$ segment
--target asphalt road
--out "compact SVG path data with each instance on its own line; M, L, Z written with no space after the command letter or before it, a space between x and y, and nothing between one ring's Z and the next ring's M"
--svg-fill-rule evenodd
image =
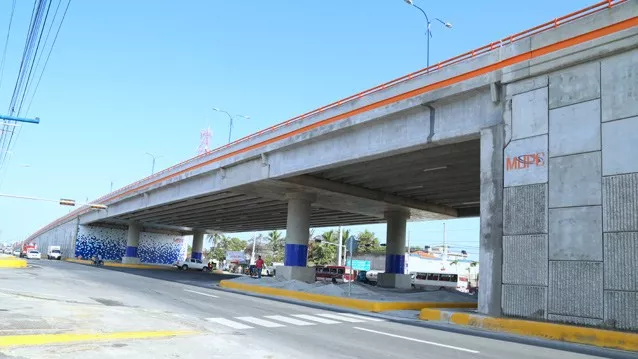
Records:
M53 346L17 347L0 348L0 357L72 357L119 358L129 355L138 358L226 357L239 356L278 358L468 358L580 358L595 357L568 351L579 346L566 346L564 350L559 350L402 323L363 313L355 314L266 299L213 289L218 281L230 276L189 271L122 269L100 268L64 262L43 260L32 262L35 266L24 270L0 271L0 308L0 334L40 333L39 329L57 332L98 330L104 332L149 330L196 329L199 335L162 339L125 340L100 344L66 343ZM31 327L14 329L6 326L6 322L21 323L20 318L27 318L34 323ZM619 352L607 351L611 357Z

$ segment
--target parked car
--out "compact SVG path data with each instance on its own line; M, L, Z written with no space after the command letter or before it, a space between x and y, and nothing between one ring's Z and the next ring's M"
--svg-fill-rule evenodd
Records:
M27 259L41 259L41 255L39 251L35 250L29 250L27 253Z
M209 270L208 263L205 263L201 260L199 259L187 258L183 261L178 261L174 264L178 269L185 270L194 269L203 271L207 271Z
M17 257L18 257L22 254L21 253L20 249L16 249L13 251L13 255Z

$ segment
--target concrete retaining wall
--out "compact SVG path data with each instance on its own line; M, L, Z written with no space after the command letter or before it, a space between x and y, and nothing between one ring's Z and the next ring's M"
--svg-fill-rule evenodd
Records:
M42 253L42 257L46 259L46 254L48 250L48 246L56 245L61 247L62 258L74 257L75 253L75 247L78 225L77 219L65 223L46 232L37 237L35 240L38 250Z
M635 156L638 150L638 49L566 68L544 75L506 85L507 126L510 139L504 150L503 245L502 310L504 315L600 326L626 330L638 330L638 188L638 161Z
M127 235L127 230L123 229L80 225L79 228L75 253L75 257L89 258L95 255L99 254L106 260L121 261L126 251ZM171 264L180 259L185 258L187 247L182 236L158 233L140 232L140 237L137 254L140 259L141 263L160 264Z

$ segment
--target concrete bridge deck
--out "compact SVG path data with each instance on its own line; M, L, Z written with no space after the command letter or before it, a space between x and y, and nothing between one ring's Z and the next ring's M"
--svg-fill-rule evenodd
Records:
M139 231L169 231L195 234L194 255L200 252L204 230L245 231L287 228L286 273L304 278L311 275L305 260L310 226L388 222L388 240L385 285L402 286L407 283L404 272L405 221L481 215L481 297L478 305L481 312L560 320L587 318L598 324L626 316L623 308L606 311L621 290L638 296L638 288L606 283L580 299L595 308L585 313L560 306L561 293L578 294L568 280L587 273L603 278L603 261L615 262L614 249L602 239L617 231L638 236L638 222L615 220L613 213L626 213L628 219L637 214L624 202L638 193L633 179L638 170L633 157L638 114L635 79L638 75L638 6L636 0L604 2L490 44L447 61L319 109L187 161L95 200L108 205L108 211L98 211L82 208L51 223L28 238L39 241L72 222L79 226L128 226L127 257L136 258ZM575 218L577 224L559 222L559 218ZM598 218L605 218L605 226L592 227ZM635 243L625 238L622 243L634 249ZM614 180L629 184L616 188Z

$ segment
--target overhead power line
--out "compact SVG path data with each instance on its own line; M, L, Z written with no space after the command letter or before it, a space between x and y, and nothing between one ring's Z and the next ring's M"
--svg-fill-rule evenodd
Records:
M12 5L11 13L9 18L7 34L5 39L5 43L3 51L2 59L0 61L0 88L1 90L4 72L4 68L9 39L10 37L11 30L13 18L15 12L16 0L13 0Z

